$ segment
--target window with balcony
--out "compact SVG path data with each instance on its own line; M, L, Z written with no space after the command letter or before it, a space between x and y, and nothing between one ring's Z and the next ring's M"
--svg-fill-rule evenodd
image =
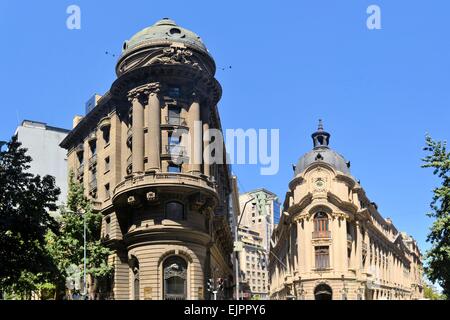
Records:
M323 212L319 212L315 214L314 219L314 227L313 238L328 238L330 237L329 224L329 219L327 214Z
M175 201L171 201L171 202L166 203L166 207L165 214L166 219L175 220L183 220L184 218L184 205L179 202Z
M327 246L318 246L320 247L315 247L315 267L320 270L329 268L330 264L329 253L329 247Z
M167 119L166 119L168 124L173 125L186 125L185 120L185 119L181 117L181 108L177 106L169 106L168 115Z

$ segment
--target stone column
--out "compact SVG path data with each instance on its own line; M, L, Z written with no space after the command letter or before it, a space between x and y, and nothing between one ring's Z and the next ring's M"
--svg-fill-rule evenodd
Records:
M139 89L134 89L129 92L128 97L132 104L132 117L133 115L132 124L132 163L133 173L140 173L144 172L144 107L140 101L141 93Z
M149 170L161 171L160 153L161 151L160 143L161 139L161 131L160 127L161 123L161 109L160 100L158 94L160 87L159 83L150 83L146 88L145 93L148 97L148 104L147 104L149 124L148 127L148 137L146 147L148 162Z
M210 166L211 160L210 158L211 156L209 151L208 154L205 154L205 149L206 151L210 141L209 128L209 123L210 111L208 107L209 106L204 106L203 110L202 110L203 132L203 151L202 149L203 157L203 174L207 176L210 176ZM208 149L210 152L211 150L208 147Z
M192 103L189 109L189 123L190 145L190 168L189 172L192 174L198 174L202 171L200 171L202 159L202 130L200 112L200 105L198 97L194 92Z
M355 264L355 269L356 269L358 273L362 270L362 248L363 236L361 232L360 221L356 221L356 230L355 234L356 238L356 250L355 255L356 259Z

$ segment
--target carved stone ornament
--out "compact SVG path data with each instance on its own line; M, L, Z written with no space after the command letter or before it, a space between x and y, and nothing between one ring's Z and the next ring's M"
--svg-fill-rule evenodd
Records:
M168 279L174 277L178 277L184 279L186 279L186 269L181 265L177 263L173 263L164 269L164 279Z
M314 190L316 192L321 192L325 191L326 187L326 182L327 182L326 178L318 177L319 178L315 178L313 182Z
M190 50L174 46L163 49L163 53L153 61L156 63L169 64L184 64L193 66L200 69L200 65L192 60L193 52Z
M154 192L148 192L147 191L146 196L147 201L152 202L157 200L158 199L156 193Z
M129 91L127 97L130 102L134 100L134 99L138 99L142 97L148 97L149 95L158 93L161 89L161 86L159 82L152 82L154 83L149 83L135 88Z

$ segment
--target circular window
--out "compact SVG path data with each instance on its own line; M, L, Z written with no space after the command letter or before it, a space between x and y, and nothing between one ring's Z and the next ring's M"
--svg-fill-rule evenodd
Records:
M171 28L169 32L171 36L172 35L179 35L181 34L181 30L177 28Z

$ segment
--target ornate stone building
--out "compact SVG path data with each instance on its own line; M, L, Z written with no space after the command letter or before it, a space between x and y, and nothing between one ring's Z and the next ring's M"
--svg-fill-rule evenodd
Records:
M217 104L221 96L221 86L215 78L215 63L202 41L196 34L175 24L172 20L164 19L139 32L125 42L116 68L117 78L109 90L84 117L75 117L73 129L61 144L68 152L68 166L83 185L95 208L103 214L102 237L115 252L108 261L115 267L110 290L113 299L209 299L206 285L208 278L223 278L226 288L218 294L220 299L231 295L232 275L231 255L233 243L228 222L228 196L230 192L230 172L226 165L214 163L203 152L209 141L208 132L209 128L221 130Z
M289 185L280 222L272 237L271 255L269 265L271 299L418 299L422 297L422 274L421 255L415 240L411 237L398 231L390 219L384 219L378 211L375 203L370 201L361 185L350 173L350 163L329 147L330 134L324 131L320 122L318 131L312 135L314 146L312 150L301 157L295 169L295 175Z

